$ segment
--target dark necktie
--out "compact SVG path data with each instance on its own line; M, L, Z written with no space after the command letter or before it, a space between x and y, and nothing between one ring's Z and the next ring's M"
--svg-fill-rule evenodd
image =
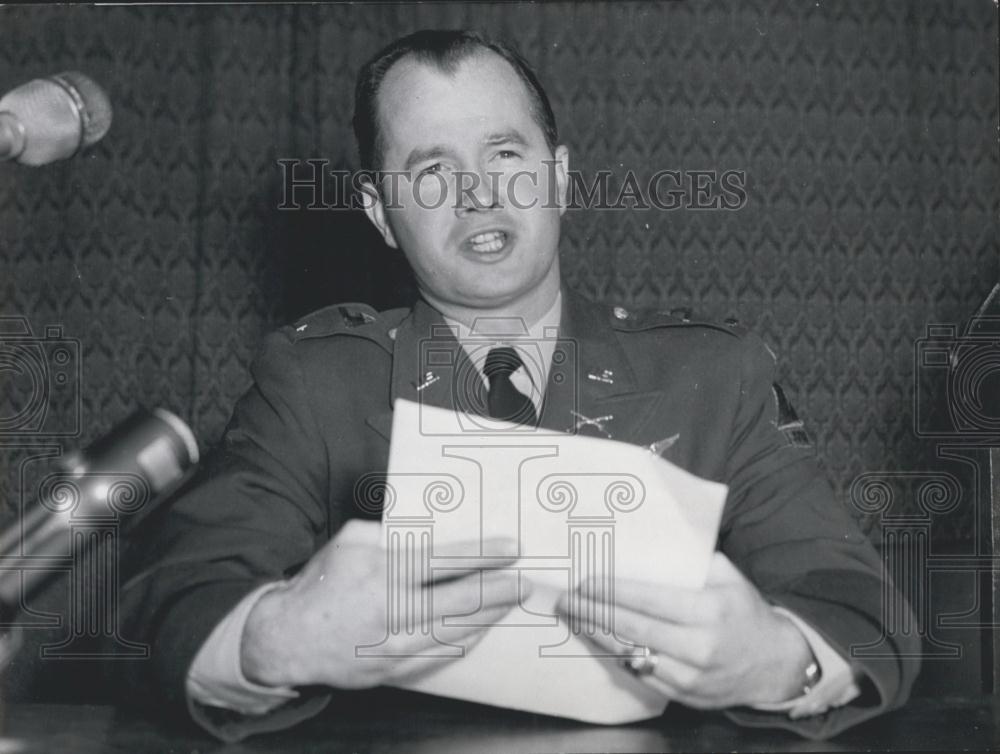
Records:
M520 424L537 425L537 416L533 401L515 388L510 379L510 375L522 366L522 361L516 350L511 347L498 347L490 350L482 370L489 381L488 403L489 415L494 418Z

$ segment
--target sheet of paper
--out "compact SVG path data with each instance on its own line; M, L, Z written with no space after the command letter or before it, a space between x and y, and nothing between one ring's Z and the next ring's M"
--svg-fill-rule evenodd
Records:
M534 590L509 616L485 630L485 636L458 660L446 664L404 687L429 693L598 723L623 723L660 715L667 703L661 695L620 667L617 659L585 640L586 631L602 631L616 639L622 657L632 646L614 631L612 606L602 618L575 631L554 610L558 599L584 580L597 579L609 591L618 577L695 588L703 586L714 547L727 487L694 476L645 449L623 443L511 425L400 400L395 405L383 525L389 557L440 576L450 568L493 555L517 555L509 578L530 581ZM426 609L419 605L402 605L399 596L388 595L397 611ZM503 536L511 545L490 550L483 541ZM446 617L445 623L476 621L474 607L471 615ZM408 623L397 615L390 630L406 630ZM451 546L448 558L436 553L443 545Z

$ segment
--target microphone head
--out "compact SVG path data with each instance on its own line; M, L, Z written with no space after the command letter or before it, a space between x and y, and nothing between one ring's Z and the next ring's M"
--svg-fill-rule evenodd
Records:
M87 148L103 138L110 128L113 112L109 97L99 85L86 75L77 71L67 71L49 77L63 86L72 97L77 100L82 118L82 140L80 148Z
M19 132L17 152L5 156L27 165L42 165L72 156L80 149L92 144L104 136L110 126L112 111L108 97L98 85L83 74L70 71L46 78L32 80L10 91L0 99L0 113L7 128Z

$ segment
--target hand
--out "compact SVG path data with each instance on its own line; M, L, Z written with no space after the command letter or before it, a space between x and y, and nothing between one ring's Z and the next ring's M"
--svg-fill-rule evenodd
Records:
M386 637L388 592L387 557L380 523L351 520L286 585L265 594L250 613L242 636L241 659L244 675L253 682L274 686L320 684L343 688L365 688L418 675L456 658L420 654L445 643L471 648L489 625L501 619L527 592L511 571L469 569L447 572L447 580L421 583L408 597L430 607L430 612L414 632L400 631L391 656L356 656L356 647L376 644ZM442 616L475 613L479 626L443 626ZM491 558L493 566L510 565L516 558ZM496 543L483 543L492 552L512 552L512 548L498 549ZM467 548L455 546L454 553L469 552ZM410 614L419 618L421 614L415 609ZM435 548L435 555L446 554Z
M813 659L807 640L789 619L774 611L757 590L722 553L715 552L704 589L694 590L619 579L615 581L614 634L620 639L650 648L659 655L654 674L642 677L668 697L695 708L710 709L784 701L801 694L806 669ZM621 645L599 630L583 633L606 651L621 652ZM592 599L582 599L584 615L600 615ZM560 610L568 615L570 600L560 601ZM585 585L581 586L584 595L595 593Z

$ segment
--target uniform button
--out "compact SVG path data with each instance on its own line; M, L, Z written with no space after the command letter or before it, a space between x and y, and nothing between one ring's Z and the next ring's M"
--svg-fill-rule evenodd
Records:
M732 327L739 325L739 320L735 317L730 317L725 320L725 324Z
M388 337L392 340L396 340L397 331L397 327L396 329L395 327L390 329L387 333Z
M625 308L618 306L613 308L613 313L616 318L620 320L624 320L628 318L629 314Z

